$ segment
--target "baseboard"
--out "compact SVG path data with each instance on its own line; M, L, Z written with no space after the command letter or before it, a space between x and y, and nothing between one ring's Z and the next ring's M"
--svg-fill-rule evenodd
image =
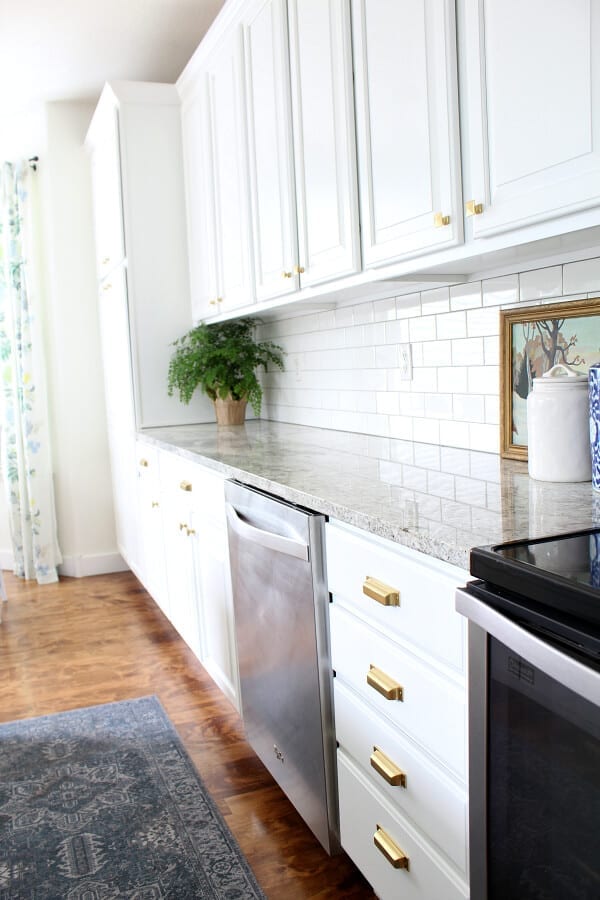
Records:
M84 556L67 556L63 557L63 563L58 568L59 575L77 578L126 571L130 568L124 561L120 554L116 553L110 554L100 554Z

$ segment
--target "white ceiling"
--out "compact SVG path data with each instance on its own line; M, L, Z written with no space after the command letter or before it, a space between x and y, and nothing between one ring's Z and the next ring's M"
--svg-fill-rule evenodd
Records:
M22 115L28 108L41 102L63 100L96 100L105 81L121 79L172 82L176 80L222 5L224 0L0 0L0 134L3 116Z

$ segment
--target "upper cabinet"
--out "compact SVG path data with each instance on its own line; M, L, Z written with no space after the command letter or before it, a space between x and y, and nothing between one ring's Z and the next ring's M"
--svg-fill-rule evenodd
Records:
M243 49L241 28L237 27L225 36L208 60L193 89L183 102L182 119L184 142L184 166L188 197L188 215L192 312L195 320L217 313L228 312L253 301L253 283L250 244L250 230L247 155L245 149L245 97L243 75Z
M395 4L387 0L353 0L357 142L359 166L363 260L365 267L377 266L458 244L463 238L460 175L454 0L406 0Z
M291 105L289 81L286 0L253 0L244 6L242 14L246 70L246 93L253 246L256 296L259 301L297 290L299 269L297 243L291 125Z
M288 0L295 174L298 232L298 256L302 288L358 272L361 266L359 237L350 15L347 0Z
M93 196L93 209L97 273L101 279L124 259L125 252L124 241L120 158L117 111L111 104L105 104L98 109L95 119L95 139L90 161Z
M461 25L464 50L463 93L465 103L463 126L467 210L474 238L488 237L583 211L600 204L600 66L596 49L600 44L600 0L571 0L567 3L548 3L543 0L461 0Z

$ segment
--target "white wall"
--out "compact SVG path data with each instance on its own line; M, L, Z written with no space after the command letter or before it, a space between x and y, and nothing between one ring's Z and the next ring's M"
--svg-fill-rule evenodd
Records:
M83 142L94 107L88 103L60 102L46 105L44 145L34 148L40 159L36 176L39 180L43 230L42 284L45 307L46 357L49 380L48 389L59 543L63 556L62 575L86 575L123 568L123 564L116 548L100 352L89 165ZM9 551L5 507L0 508L0 551L4 564Z
M291 317L284 312L263 326L261 334L281 344L287 352L285 372L268 372L262 379L265 390L262 417L283 422L318 426L435 445L489 452L499 452L499 307L600 296L600 257L382 300L369 301L320 313ZM411 381L401 379L399 345L408 342L412 350L413 376Z

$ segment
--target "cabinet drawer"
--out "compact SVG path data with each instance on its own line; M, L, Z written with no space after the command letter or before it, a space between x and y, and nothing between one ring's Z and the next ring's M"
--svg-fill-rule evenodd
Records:
M143 441L136 440L136 466L139 479L145 481L158 481L159 475L158 448Z
M331 632L332 663L338 678L352 687L373 709L387 717L405 734L423 746L443 764L448 766L461 780L465 780L466 756L466 686L449 680L445 680L429 666L407 653L334 603L329 605ZM366 681L372 665L376 667L403 687L403 700L387 699Z
M431 848L419 839L413 828L387 804L384 798L371 788L359 771L342 751L338 751L338 774L341 845L369 881L377 895L383 900L463 900L469 896L467 886ZM408 858L408 868L395 868L375 845L374 837L379 825Z
M159 460L162 490L171 491L180 491L188 495L188 499L195 499L199 491L199 474L200 468L199 464L174 452L161 449Z
M326 526L327 570L329 591L359 616L367 618L373 626L402 643L416 646L432 657L460 672L464 672L466 627L464 618L457 614L454 608L454 592L468 577L468 573L440 561L423 557L418 553L350 528L331 522ZM399 605L386 606L364 593L366 578L376 579L399 593Z
M381 717L374 713L337 679L335 679L335 726L336 738L343 750L358 764L366 778L382 793L393 806L405 814L435 843L446 853L464 875L467 871L467 810L466 791L457 787ZM370 763L375 746L404 772L405 784L390 785Z

